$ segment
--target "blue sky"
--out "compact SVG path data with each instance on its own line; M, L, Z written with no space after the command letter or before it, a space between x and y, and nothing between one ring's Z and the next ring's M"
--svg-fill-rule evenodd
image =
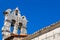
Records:
M19 8L21 12L21 14L26 16L29 22L28 22L27 26L27 30L28 34L32 34L38 30L44 27L56 22L60 20L60 1L58 0L0 0L0 30L0 32L3 25L4 21L4 17L3 12L4 11L9 8L13 9L12 10L16 8L16 7L20 7ZM0 40L2 40L2 36L1 31L0 34Z

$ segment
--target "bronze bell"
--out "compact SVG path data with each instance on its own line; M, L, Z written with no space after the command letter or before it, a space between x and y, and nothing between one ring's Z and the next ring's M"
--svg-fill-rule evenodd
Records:
M18 28L21 29L22 23L20 21L19 26Z
M15 10L15 14L18 15L18 10Z
M3 12L4 15L8 14L8 12Z
M16 22L17 21L13 20L12 19L11 26L15 26L14 25Z

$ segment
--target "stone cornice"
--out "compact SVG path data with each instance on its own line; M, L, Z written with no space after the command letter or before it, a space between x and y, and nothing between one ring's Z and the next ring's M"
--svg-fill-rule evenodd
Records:
M60 27L60 21L58 22L57 22L46 27L40 30L29 36L24 39L26 39L30 40L38 36L46 33L55 29L56 28Z

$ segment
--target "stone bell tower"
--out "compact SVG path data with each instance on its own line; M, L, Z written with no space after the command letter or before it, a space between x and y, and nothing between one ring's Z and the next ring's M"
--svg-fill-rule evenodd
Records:
M2 32L3 38L2 40L24 40L25 37L27 37L27 29L26 31L27 20L25 16L21 16L20 12L18 8L17 6L17 8L13 10L9 9L8 9L5 11L3 13L5 17L4 24L2 28ZM10 31L10 27L14 27L13 32ZM22 32L19 34L17 33L18 29Z

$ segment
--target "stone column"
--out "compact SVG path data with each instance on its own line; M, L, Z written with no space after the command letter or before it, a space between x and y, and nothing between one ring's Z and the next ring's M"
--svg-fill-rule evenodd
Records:
M11 22L10 24L9 20L5 20L4 26L3 26L2 30L3 40L9 37L10 35L10 30Z
M13 35L14 34L19 34L17 33L18 31L18 25L17 21L14 25Z

